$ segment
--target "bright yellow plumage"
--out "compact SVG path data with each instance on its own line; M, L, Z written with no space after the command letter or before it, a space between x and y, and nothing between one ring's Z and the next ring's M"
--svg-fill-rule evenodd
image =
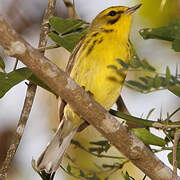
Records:
M120 68L120 64L116 61L117 57L127 63L130 59L130 49L128 45L128 37L123 39L118 37L121 32L116 32L104 33L104 32L97 34L95 38L93 36L96 32L89 33L85 39L81 49L80 50L72 71L70 75L79 85L85 87L85 91L89 91L93 94L92 97L103 106L107 109L111 107L119 95L122 85L122 83L126 75L122 73L121 77L117 72L107 66L114 65ZM97 41L90 53L88 55L88 48L92 47L94 41ZM89 41L89 47L83 48ZM102 43L98 43L99 40Z
M70 75L80 86L85 88L86 91L91 93L93 98L104 107L105 107L108 111L115 102L120 94L122 88L122 84L125 78L125 71L119 74L111 68L107 66L114 65L119 68L121 68L121 66L116 59L120 59L127 63L130 59L130 55L129 34L131 24L132 14L125 13L128 8L126 7L112 7L105 10L96 17L89 28L89 32L83 40L83 42L76 56L76 60ZM79 126L82 122L78 115L74 113L72 109L67 105L65 108L64 112L66 119L71 120L72 122L72 128ZM113 17L109 14L113 12L117 13Z
M122 88L122 84L125 78L125 71L119 74L111 68L107 67L113 65L121 69L121 66L116 59L120 59L126 63L129 62L131 56L130 54L129 35L132 17L133 12L141 6L139 5L132 8L124 7L120 6L108 8L102 12L94 19L89 28L89 31L78 47L78 51L74 50L75 54L73 55L75 62L74 66L70 74L71 78L75 80L77 84L84 88L91 93L93 98L98 102L105 108L109 110L116 101L120 93ZM71 139L82 122L83 120L73 111L69 105L66 105L64 112L64 117L63 121L59 127L57 132L50 144L41 156L38 163L40 169L44 169L48 172L54 171L58 168L63 155Z

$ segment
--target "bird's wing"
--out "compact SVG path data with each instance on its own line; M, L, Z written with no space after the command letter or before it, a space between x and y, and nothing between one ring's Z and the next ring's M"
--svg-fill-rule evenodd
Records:
M81 46L83 42L84 38L83 37L81 41L79 41L79 42L74 49L69 59L68 63L66 67L66 72L69 76L73 67L78 53L80 48L81 48ZM59 117L60 123L63 117L64 108L66 104L66 102L62 99L58 100L60 101L59 110Z

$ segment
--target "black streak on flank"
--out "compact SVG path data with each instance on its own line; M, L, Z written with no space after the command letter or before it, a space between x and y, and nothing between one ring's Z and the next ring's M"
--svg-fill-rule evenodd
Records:
M107 23L113 25L114 24L119 20L120 16L119 16L115 19L114 19L107 21Z
M97 32L93 34L92 33L92 37L96 37L99 33Z
M94 40L92 44L88 50L87 51L87 56L91 53L93 49L96 44L97 40Z
M87 40L87 41L82 48L82 51L84 51L84 50L90 42L92 40L91 39Z
M98 42L99 45L103 40L104 40L102 36Z
M103 29L103 32L108 33L115 31L112 29Z

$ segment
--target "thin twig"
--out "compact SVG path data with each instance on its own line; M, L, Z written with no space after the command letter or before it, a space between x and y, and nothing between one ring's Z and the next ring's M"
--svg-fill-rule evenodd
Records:
M13 70L14 72L16 70L18 63L18 59L16 58L15 64Z
M58 48L60 46L56 45L50 45L52 46L41 47L37 49L41 52L42 52L46 50Z
M35 93L34 86L30 84L29 83L28 87L25 100L24 105L19 122L18 123L15 134L13 137L12 142L9 148L4 162L3 163L2 167L0 171L0 180L1 180L5 179L7 175L7 171L9 170L10 166L15 154L20 142L22 136L24 131L29 114L31 110L31 105L33 102Z
M45 12L42 23L40 37L38 48L46 47L47 41L47 35L49 31L49 27L44 25L49 21L47 20L51 17L52 17L55 11L56 0L48 0L48 5Z
M117 110L123 113L130 115L130 114L121 96L120 95L116 102L117 106ZM141 126L139 124L128 121L127 120L128 127L131 128L136 128Z
M75 19L79 17L77 15L75 9L74 0L72 4L70 0L63 0L68 12L68 16Z
M170 120L170 118L174 116L179 110L180 112L180 107L178 107L175 111L168 116L166 120Z
M180 130L177 130L175 133L174 138L173 153L173 171L172 180L175 180L177 176L177 148L180 137Z
M176 121L178 122L174 122L160 121L154 121L141 118L140 118L126 114L120 112L112 109L111 108L109 112L113 115L120 118L125 119L127 121L135 123L142 126L143 127L151 127L163 129L174 128L179 128L180 126L180 122Z
M155 153L161 152L167 150L169 151L170 149L172 152L173 147L163 147L160 149L150 149Z
M16 151L18 147L23 134L32 106L36 91L37 87L38 86L32 83L29 83L26 94L26 96L22 112L21 111L21 116L18 123L14 137L7 153L5 161L3 163L2 167L0 171L0 180L2 180L6 178L8 170L9 170L11 163L15 155ZM42 23L40 36L39 43L38 47L41 48L41 47L45 47L47 43L47 39L48 27L44 26L44 23L47 22L48 18L52 16L53 15L55 10L56 0L48 0L48 4ZM18 59L17 57L15 68L17 65ZM43 54L44 52L43 50L43 52L41 51Z

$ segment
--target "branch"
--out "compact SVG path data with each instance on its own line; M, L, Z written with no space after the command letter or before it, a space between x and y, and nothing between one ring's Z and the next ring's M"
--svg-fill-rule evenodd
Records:
M49 31L49 27L45 26L45 25L48 21L48 19L54 15L55 10L56 0L48 0L48 4L44 15L42 23L40 36L38 48L42 48L46 46L47 42L47 35ZM45 53L43 52L45 51L41 50L42 53Z
M127 122L134 123L139 125L139 127L151 127L163 129L172 128L179 128L180 126L180 122L178 121L174 122L170 122L166 121L169 119L165 119L164 121L154 121L141 118L140 118L126 114L123 113L112 109L111 108L109 112L113 115L119 118L125 119ZM131 126L132 128L132 125ZM137 126L136 127L137 129Z
M120 95L116 102L117 106L117 109L118 111L128 115L130 115L130 114L121 96ZM134 122L128 121L127 120L127 124L129 128L136 128L140 127L140 125Z
M4 17L0 16L0 44L4 47L5 51L9 56L16 57L22 61L26 65L42 80L68 103L77 113L91 124L105 137L120 151L139 168L148 176L152 179L165 180L171 179L173 172L158 159L143 143L115 118L111 115L101 106L86 93L83 88L79 87L76 83L54 64L46 58L40 53L21 38L18 35L12 28L10 28L3 18ZM176 178L180 180L177 176Z
M77 14L76 14L74 2L73 0L73 5L70 0L63 0L68 12L68 16L72 18L76 18L74 19L78 18Z
M32 105L34 98L35 93L34 88L34 86L28 85L28 87L25 100L24 105L19 122L18 123L15 134L12 140L12 142L9 148L4 162L3 163L2 167L0 171L0 180L1 180L5 179L7 175L7 171L9 170L10 166L15 154L18 147L26 125L29 114L31 110Z
M21 111L21 116L18 123L14 137L7 153L5 161L3 163L2 167L0 171L0 180L2 179L2 180L6 178L8 170L9 170L11 163L15 155L17 149L20 143L20 141L24 132L25 127L31 110L35 95L37 87L38 86L32 83L29 83L26 94L26 96L22 112ZM41 48L41 47L45 47L47 43L47 39L48 27L44 26L44 23L47 22L48 18L52 16L54 14L55 8L56 0L48 0L48 4L43 20L41 28L41 31L39 43L38 47ZM18 58L17 57L16 62L18 62ZM45 51L41 52L44 53L44 52Z

